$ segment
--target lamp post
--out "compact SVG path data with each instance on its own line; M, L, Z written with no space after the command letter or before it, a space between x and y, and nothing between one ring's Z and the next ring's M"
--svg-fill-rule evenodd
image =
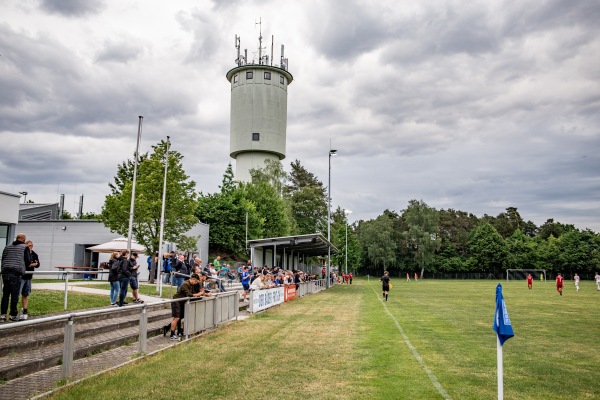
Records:
M345 246L345 271L346 275L348 273L347 269L348 263L347 264L348 250L348 224L347 215L351 213L351 211L346 209L344 209L344 213L346 217L346 222L345 220L346 225Z
M28 192L24 191L23 192L19 192L19 194L23 195L24 197L23 203L26 203L26 199Z
M167 136L166 147L165 164L164 177L162 199L161 214L160 227L159 242L157 262L157 280L158 278L157 287L157 292L161 298L162 296L162 260L163 256L162 251L163 242L164 226L164 220L166 199L167 181L168 166L169 158L170 138L171 137Z
M132 233L133 227L133 223L135 204L136 183L137 177L137 173L139 161L139 150L142 131L142 126L143 116L139 116L138 130L135 157L134 172L132 185L131 204L130 203L129 221L127 243L127 249L130 256L131 254Z
M328 213L327 224L328 232L327 230L328 250L327 270L326 277L327 281L326 282L326 288L329 288L331 280L330 277L330 267L331 269L330 262L331 253L330 234L331 212L331 157L337 153L337 150L331 149L329 151L329 162L328 185Z

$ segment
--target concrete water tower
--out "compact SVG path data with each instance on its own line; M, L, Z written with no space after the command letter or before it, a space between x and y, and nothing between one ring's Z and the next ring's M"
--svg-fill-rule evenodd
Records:
M227 72L226 76L231 85L230 146L230 156L236 160L235 173L235 179L239 181L250 181L249 169L258 168L263 168L265 160L270 159L278 161L284 159L286 154L287 94L288 85L292 82L293 77L287 70L288 60L284 58L284 46L282 45L279 65L273 65L273 37L271 44L271 56L262 53L262 32L259 37L258 60L248 61L247 49L240 55L240 38L235 35L235 45L237 49L236 67Z

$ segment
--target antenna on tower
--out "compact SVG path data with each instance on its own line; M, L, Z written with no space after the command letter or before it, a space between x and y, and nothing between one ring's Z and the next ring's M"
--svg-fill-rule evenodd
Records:
M259 25L259 44L258 53L259 65L268 65L269 63L269 57L270 56L266 55L263 56L263 50L267 49L262 47L262 22L261 18L259 18L259 22L255 22L255 25Z
M238 66L241 66L240 51L240 37L237 36L237 33L235 36L235 45L237 52L237 57L235 61Z

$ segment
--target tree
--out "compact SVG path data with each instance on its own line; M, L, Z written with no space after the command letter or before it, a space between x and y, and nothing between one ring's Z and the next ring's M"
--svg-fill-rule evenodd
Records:
M517 229L509 238L505 239L507 251L505 262L506 268L515 269L535 269L537 264L536 255L536 243L529 237L525 235L521 229Z
M162 201L162 191L164 176L164 166L168 142L162 141L152 147L153 151L150 155L146 154L140 156L137 178L135 204L132 233L137 242L145 247L147 254L154 254L158 252ZM163 239L167 242L173 242L180 248L191 249L195 248L197 238L188 237L183 234L199 222L194 213L196 203L195 182L190 180L183 168L182 162L183 156L177 151L170 149L168 159L168 168ZM114 183L109 183L112 192L105 199L99 219L103 223L113 231L124 236L128 234L132 187L134 161L129 160L119 165Z
M490 223L482 222L472 233L470 240L470 249L473 260L480 269L500 277L507 253L506 245L502 237Z
M401 216L407 225L408 229L404 233L404 237L406 241L406 245L414 252L414 256L421 270L421 277L424 273L425 267L432 259L441 242L438 225L439 215L437 210L428 206L423 201L411 200L407 208Z
M290 226L288 206L285 201L276 190L278 190L269 183L261 181L257 182L253 182L244 184L243 189L245 190L247 198L254 206L258 215L263 222L263 236L268 237L275 237L288 236L290 233Z
M377 269L381 267L385 270L394 266L397 264L397 256L398 242L393 240L394 220L389 213L384 213L373 220L367 221L359 221L357 228L358 238L361 244L362 254L366 264L371 264Z
M202 221L209 224L211 228L209 240L210 252L215 253L227 253L237 256L245 253L246 245L246 214L248 218L248 239L262 237L264 219L260 217L254 204L248 200L246 192L242 186L233 179L233 171L230 163L224 174L220 192L205 195L201 193L195 215Z
M317 179L315 175L309 172L297 160L291 163L292 169L289 176L289 182L284 189L284 193L289 201L291 208L291 213L297 228L296 234L309 234L319 232L325 232L327 229L327 211L328 207L327 196L324 185Z

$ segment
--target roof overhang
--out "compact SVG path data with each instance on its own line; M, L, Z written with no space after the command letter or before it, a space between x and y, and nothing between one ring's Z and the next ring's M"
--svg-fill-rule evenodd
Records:
M331 254L337 254L338 249L334 246L320 233L314 233L316 234L311 234L262 239L250 240L248 242L248 247L253 248L266 248L276 247L276 251L290 253L293 251L294 253L309 256L321 256L328 255L330 250Z

